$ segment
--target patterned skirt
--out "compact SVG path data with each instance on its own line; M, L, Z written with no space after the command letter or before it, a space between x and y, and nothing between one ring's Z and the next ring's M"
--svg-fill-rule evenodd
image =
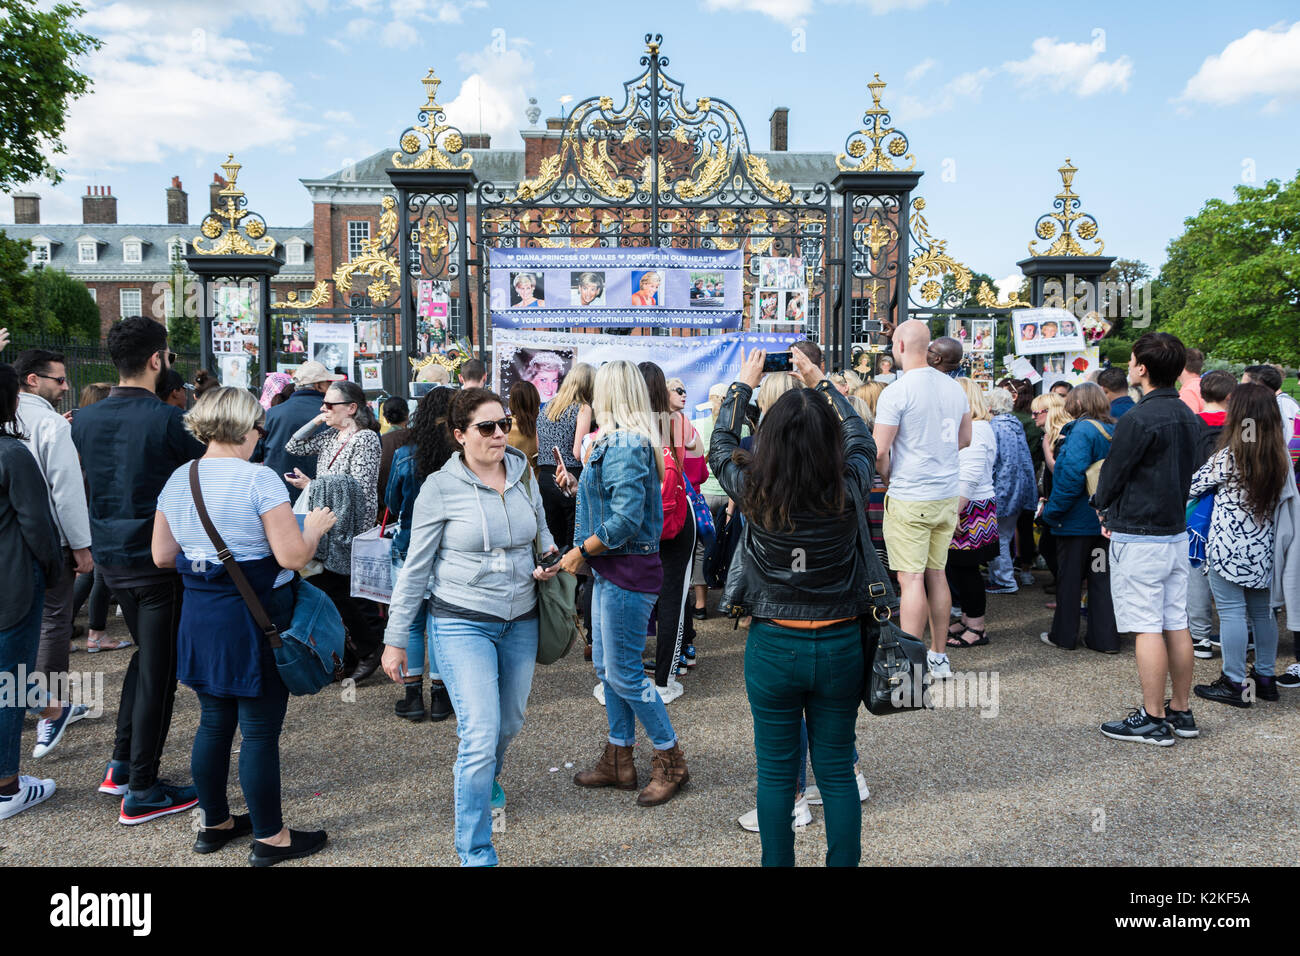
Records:
M981 563L990 560L998 555L999 541L995 499L971 500L964 509L960 511L958 524L950 547L951 557L960 557L964 562Z

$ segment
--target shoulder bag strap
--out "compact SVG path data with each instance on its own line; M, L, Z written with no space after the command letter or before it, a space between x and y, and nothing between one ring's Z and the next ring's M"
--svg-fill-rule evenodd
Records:
M278 649L282 643L278 630L271 621L250 583L228 549L212 521L205 504L199 482L198 459L191 462L189 473L189 483L199 518L211 542L218 550L217 556L221 560L244 600L256 623L272 647Z
M846 480L847 490L857 512L858 528L858 540L857 545L865 566L869 566L868 554L875 554L866 512L867 504L855 482ZM873 616L877 622L887 620L892 613L888 598L889 587L883 581L871 581L868 585L868 594L874 606ZM886 617L880 617L883 612Z
M1112 436L1108 434L1101 423L1094 419L1087 419L1108 442L1110 442Z

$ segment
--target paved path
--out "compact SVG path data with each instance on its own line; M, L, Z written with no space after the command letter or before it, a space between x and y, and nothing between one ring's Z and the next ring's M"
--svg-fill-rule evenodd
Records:
M1041 587L990 598L990 646L953 653L954 667L985 672L985 705L902 715L858 718L858 744L872 797L863 807L863 864L1234 865L1296 863L1300 839L1300 776L1295 771L1300 722L1300 691L1282 689L1282 701L1244 710L1193 702L1202 737L1167 748L1113 742L1099 735L1099 722L1122 716L1140 701L1131 640L1119 656L1053 650L1038 641L1051 619ZM637 808L634 793L580 790L569 778L599 755L606 731L604 712L591 696L595 675L579 653L536 673L525 727L510 751L502 780L509 796L505 830L495 844L506 865L753 865L759 862L759 838L738 828L735 817L755 806L752 724L743 686L743 632L714 617L700 627L700 665L684 680L687 693L669 707L691 770L691 782L678 798L656 809ZM291 700L282 747L285 818L292 826L329 829L331 848L300 865L453 865L451 768L456 750L455 722L411 724L392 714L399 690L377 675L344 700L338 689ZM184 814L129 829L116 823L117 800L94 791L110 752L120 680L130 652L72 655L73 669L104 669L105 716L72 726L57 751L40 762L24 757L22 772L54 777L60 790L46 804L0 825L0 864L243 866L247 854L234 846L205 858L190 853L192 819ZM185 781L198 710L194 693L179 687L163 776ZM817 866L826 852L821 810L814 807L814 824L798 832L798 863ZM1217 661L1197 661L1197 681L1206 683L1218 673ZM649 779L648 743L637 745L641 779ZM24 754L35 744L31 722L24 733ZM242 810L242 797L232 781L231 804ZM1291 642L1286 636L1282 664L1290 661Z

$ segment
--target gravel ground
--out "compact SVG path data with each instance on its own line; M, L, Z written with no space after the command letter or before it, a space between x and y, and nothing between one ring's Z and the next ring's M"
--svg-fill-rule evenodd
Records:
M1281 689L1282 700L1242 710L1192 699L1202 737L1164 748L1114 742L1098 733L1100 721L1121 717L1141 701L1130 639L1119 656L1047 648L1037 636L1051 624L1042 587L989 597L990 646L951 653L955 668L985 673L983 706L950 707L882 719L860 712L857 744L872 797L863 806L863 865L1245 865L1294 863L1300 839L1300 778L1293 772L1300 721L1300 691ZM495 841L506 865L757 865L759 836L740 830L735 819L755 803L752 723L743 685L743 630L712 616L698 628L699 666L683 679L687 693L669 706L692 776L680 796L659 808L639 809L633 792L579 790L570 777L599 757L606 731L604 711L591 696L595 673L579 652L536 673L525 727L511 748L502 780L508 795L505 830ZM392 714L400 691L379 674L345 696L337 686L314 697L291 699L282 745L284 816L293 827L328 829L331 846L313 858L285 865L457 865L452 845L452 766L456 750L455 721L413 724ZM193 819L185 813L128 829L116 823L118 800L95 792L111 749L121 677L132 650L72 655L73 670L103 670L104 715L72 725L57 750L39 762L29 759L35 725L25 728L23 772L53 777L60 789L47 803L0 825L0 858L5 864L245 866L242 846L201 858L191 852ZM198 709L195 694L180 686L162 775L185 782ZM800 865L819 865L826 851L821 809L814 807L814 824L797 831L796 852ZM1219 673L1218 661L1196 661L1197 682L1207 682ZM649 779L649 745L636 746L642 783ZM244 809L236 778L232 759L231 804ZM1283 637L1281 665L1291 661L1290 635ZM120 617L109 633L126 635Z

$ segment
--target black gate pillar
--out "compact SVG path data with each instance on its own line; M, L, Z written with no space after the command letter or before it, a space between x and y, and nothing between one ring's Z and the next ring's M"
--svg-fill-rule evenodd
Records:
M840 213L840 244L844 263L839 287L838 304L841 322L836 365L848 369L854 336L892 335L893 328L908 318L909 227L907 218L912 193L924 172L915 170L915 157L907 153L908 139L904 133L892 127L891 115L881 104L881 95L886 86L877 73L868 87L874 104L864 113L864 126L846 139L846 151L835 159L840 172L831 185L842 198ZM868 322L880 322L879 326L854 323L853 302L860 299L866 302ZM912 161L905 169L897 167L894 159Z
M230 153L221 167L226 173L227 184L220 192L219 206L202 219L199 236L192 241L191 250L185 257L186 265L199 279L201 288L199 324L201 368L211 369L213 357L212 324L216 307L214 283L229 279L241 287L251 288L258 332L258 353L256 362L249 361L250 383L256 390L259 376L274 369L270 307L270 281L285 263L276 253L276 241L268 235L265 220L258 214L248 210L246 196L236 185L240 165Z
M448 338L469 335L472 313L469 266L479 260L471 255L467 200L478 179L472 170L473 156L465 151L465 140L460 131L446 124L443 108L435 101L440 82L431 68L423 81L427 97L418 114L418 125L407 129L399 139L400 150L393 155L393 167L386 171L397 192L402 352L409 361L417 354L418 318L415 282L424 279L447 283L447 292L459 302L460 316L455 322L448 311ZM485 317L479 314L477 342L480 357L486 361Z

